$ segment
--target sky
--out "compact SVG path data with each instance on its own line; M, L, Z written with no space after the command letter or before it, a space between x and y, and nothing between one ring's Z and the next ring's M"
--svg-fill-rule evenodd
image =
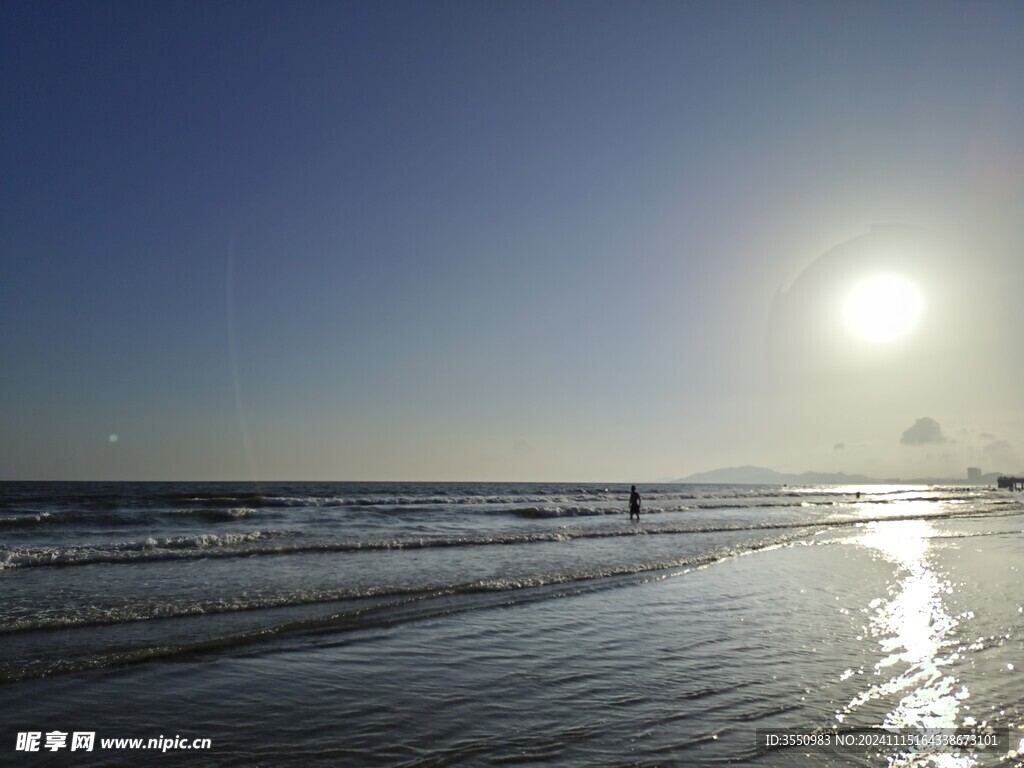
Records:
M226 2L7 2L0 14L0 479L656 481L738 464L907 478L1024 471L1024 311L1024 96L1024 5L1016 2Z

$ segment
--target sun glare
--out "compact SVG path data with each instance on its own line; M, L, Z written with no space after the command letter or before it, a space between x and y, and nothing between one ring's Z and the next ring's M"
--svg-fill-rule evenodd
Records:
M915 325L921 313L923 303L921 295L915 286L904 278L893 275L881 275L866 279L856 285L849 293L844 307L846 320L853 331L863 338L873 341L887 341L903 335Z

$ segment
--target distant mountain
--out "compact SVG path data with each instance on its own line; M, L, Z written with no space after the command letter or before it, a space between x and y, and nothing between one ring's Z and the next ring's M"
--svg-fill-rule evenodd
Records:
M789 484L810 485L833 484L870 484L885 482L862 475L850 475L843 473L806 472L799 474L790 474L782 473L766 468L748 465L739 467L723 468L695 474L682 478L677 482L700 484L729 484L784 485Z
M788 482L783 474L770 469L748 465L739 467L723 468L694 474L679 480L679 482L707 484L784 484Z

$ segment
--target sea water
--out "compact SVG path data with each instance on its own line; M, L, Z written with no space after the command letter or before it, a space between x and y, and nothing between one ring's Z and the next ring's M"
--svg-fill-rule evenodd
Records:
M768 765L1013 765L1024 714L1024 593L1019 589L1024 508L1016 495L984 488L642 485L641 521L628 520L628 486L599 484L271 483L2 483L0 495L0 761L29 765L694 765L747 762ZM877 727L893 732L1002 731L998 749L966 750L882 745L834 750L766 749L764 733L825 734ZM161 748L101 746L100 738L162 738ZM95 733L93 750L69 748L73 733ZM46 733L68 733L68 747L46 750ZM23 750L31 733L41 734L39 751Z

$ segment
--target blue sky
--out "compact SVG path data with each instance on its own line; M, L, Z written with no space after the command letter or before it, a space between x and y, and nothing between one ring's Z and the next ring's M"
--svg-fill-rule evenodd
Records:
M1019 399L1022 365L1002 351L1017 340L1024 190L1023 7L1016 3L620 2L233 3L7 2L0 9L0 196L0 478L653 480L736 464L865 473L885 477L1021 470L1024 421ZM921 288L925 310L916 326L894 341L873 344L830 322L860 266L879 272L904 271ZM943 438L925 446L900 443L900 435L923 416L939 422Z

